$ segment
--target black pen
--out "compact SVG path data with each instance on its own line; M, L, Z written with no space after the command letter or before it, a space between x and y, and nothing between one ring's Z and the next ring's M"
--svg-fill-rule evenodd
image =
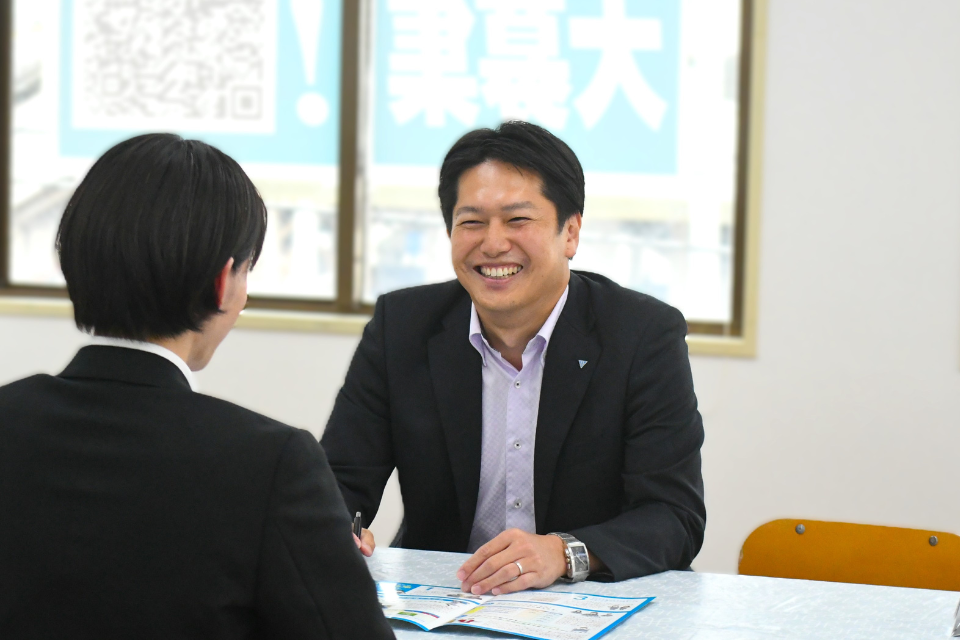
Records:
M354 535L356 535L358 539L361 537L362 526L361 517L361 512L357 511L355 516L353 524L353 531Z

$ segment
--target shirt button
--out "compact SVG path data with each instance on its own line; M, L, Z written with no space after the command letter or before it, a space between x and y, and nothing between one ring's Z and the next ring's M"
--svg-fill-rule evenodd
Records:
M515 449L520 449L521 447L522 446L520 441L516 441L513 446L514 446Z
M515 509L519 509L522 507L522 503L520 500L516 500L513 505Z
M515 382L515 387L518 388L520 388L521 384L520 380Z

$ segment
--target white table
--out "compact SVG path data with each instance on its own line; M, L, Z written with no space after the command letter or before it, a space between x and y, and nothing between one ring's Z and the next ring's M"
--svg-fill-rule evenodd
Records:
M834 640L853 638L901 640L927 638L949 638L959 593L952 592L715 574L673 571L618 583L585 582L574 585L555 585L550 589L609 595L657 597L655 601L606 635L603 640L657 639L670 640L756 640L774 638L820 638ZM375 580L451 586L459 586L454 574L468 555L385 548L378 548L366 562ZM507 639L505 635L453 627L424 632L409 624L390 621L399 640L466 637Z

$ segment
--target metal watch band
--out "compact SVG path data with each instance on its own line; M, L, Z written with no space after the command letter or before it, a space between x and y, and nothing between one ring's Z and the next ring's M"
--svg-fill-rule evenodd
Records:
M553 532L549 535L554 535L560 538L564 544L567 569L566 576L562 576L560 579L567 582L577 582L585 580L589 575L590 571L589 556L586 545L570 534L559 532Z

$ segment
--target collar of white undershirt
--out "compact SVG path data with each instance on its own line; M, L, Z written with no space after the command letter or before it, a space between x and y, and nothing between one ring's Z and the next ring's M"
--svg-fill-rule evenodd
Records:
M138 350L154 354L164 358L176 366L177 366L186 379L192 391L196 392L198 388L195 374L190 370L185 361L172 351L162 346L148 342L114 338L99 336L94 336L91 345L119 347Z

